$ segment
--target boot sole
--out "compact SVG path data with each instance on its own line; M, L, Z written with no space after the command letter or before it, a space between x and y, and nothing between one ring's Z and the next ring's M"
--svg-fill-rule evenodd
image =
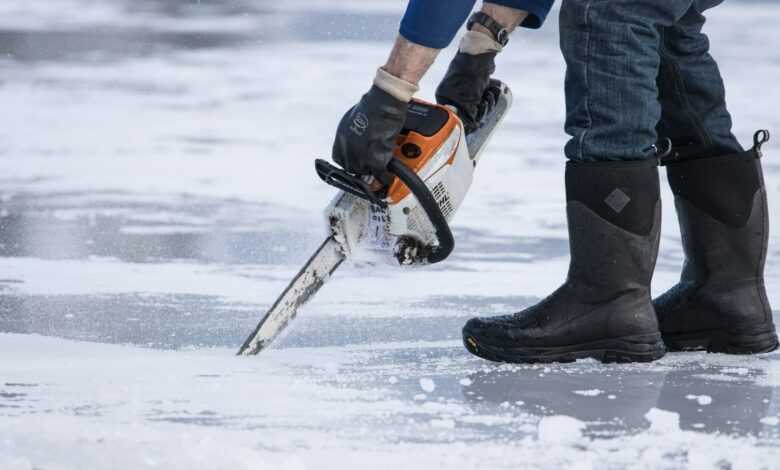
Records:
M696 351L705 350L710 353L743 354L754 354L771 352L778 348L778 339L773 323L768 323L749 330L736 332L719 329L703 330L691 332L671 334L663 334L663 339L669 351Z
M667 351L659 333L607 339L593 342L548 348L509 348L492 345L480 341L475 337L464 332L463 339L464 345L469 352L484 359L496 362L517 363L532 363L573 362L579 359L591 358L606 363L652 362L664 356Z

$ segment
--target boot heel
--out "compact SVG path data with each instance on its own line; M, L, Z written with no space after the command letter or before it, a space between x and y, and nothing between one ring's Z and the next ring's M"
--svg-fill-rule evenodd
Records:
M669 351L690 351L705 350L710 353L745 354L767 353L777 349L779 344L774 325L769 323L754 328L748 331L706 330L681 334L665 335L663 337Z
M607 344L602 345L603 349L603 354L600 360L605 363L649 362L660 359L666 354L667 350L660 334L648 334L629 337L625 337L608 341Z
M721 352L731 354L748 354L765 353L773 351L778 348L778 338L773 324L770 324L757 331L735 333L725 332L720 335L716 336L708 349L708 352Z

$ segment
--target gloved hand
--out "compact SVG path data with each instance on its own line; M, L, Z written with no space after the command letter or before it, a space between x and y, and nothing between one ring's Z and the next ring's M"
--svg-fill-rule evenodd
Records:
M359 103L349 110L340 121L337 130L332 155L333 160L349 172L361 175L372 175L385 185L392 183L392 176L386 168L392 157L396 139L402 129L406 116L408 102L400 100L375 85L361 98Z
M475 130L484 116L491 108L490 96L486 96L490 82L490 78L495 70L494 60L498 52L489 52L473 55L462 52L458 52L450 64L445 76L435 92L438 104L454 106L457 110L467 134Z

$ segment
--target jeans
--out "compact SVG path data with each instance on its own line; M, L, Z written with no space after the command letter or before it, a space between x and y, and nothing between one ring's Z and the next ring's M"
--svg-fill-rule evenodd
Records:
M732 133L732 119L726 108L724 86L717 64L709 53L709 40L702 30L705 20L703 12L724 0L563 0L560 15L560 45L567 67L565 88L567 113L566 131L571 137L565 148L566 157L573 160L587 161L644 159L656 157L659 141L669 138L675 146L718 155L739 152L743 150Z

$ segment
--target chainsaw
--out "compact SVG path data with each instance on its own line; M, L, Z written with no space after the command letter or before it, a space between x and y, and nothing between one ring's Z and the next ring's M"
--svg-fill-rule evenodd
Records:
M325 211L328 236L264 316L239 350L238 355L254 355L268 346L296 315L301 306L310 300L345 260L362 266L387 263L404 266L421 266L441 262L453 252L455 241L449 225L472 183L475 169L490 138L512 104L512 94L507 85L493 79L482 100L486 110L475 131L468 134L454 109L414 99L410 102L405 123L397 138L393 156L387 168L394 177L390 185L384 188L370 177L359 177L320 159L315 160L315 170L322 181L340 190Z

